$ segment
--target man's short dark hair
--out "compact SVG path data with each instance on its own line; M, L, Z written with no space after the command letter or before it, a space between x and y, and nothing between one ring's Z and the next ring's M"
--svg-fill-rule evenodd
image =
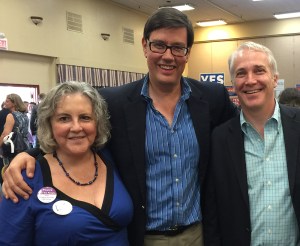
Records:
M146 23L144 28L144 32L143 36L145 40L149 39L151 33L155 30L162 28L170 28L185 27L187 30L187 47L192 47L194 40L194 32L192 24L186 15L180 11L176 9L168 7L164 8L161 8L154 12L148 19Z

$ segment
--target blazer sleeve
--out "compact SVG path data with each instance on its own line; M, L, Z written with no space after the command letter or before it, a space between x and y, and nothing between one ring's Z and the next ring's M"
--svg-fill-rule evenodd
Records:
M211 155L211 159L209 167L208 167L205 187L205 191L203 193L204 197L203 202L203 222L204 242L205 246L218 246L222 245L221 243L221 239L219 227L217 208L216 189L214 181L214 176L213 155Z

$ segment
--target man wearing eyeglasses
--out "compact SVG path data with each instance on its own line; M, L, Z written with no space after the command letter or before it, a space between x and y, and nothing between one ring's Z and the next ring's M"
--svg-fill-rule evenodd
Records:
M134 208L134 217L128 228L129 241L132 246L203 245L201 202L205 174L209 156L210 134L214 127L226 121L236 114L236 109L230 101L226 90L223 85L212 83L201 83L195 80L182 77L194 39L193 26L184 13L172 8L162 8L155 12L149 18L145 25L142 43L144 54L148 63L149 72L145 78L119 87L101 89L101 93L107 101L111 117L112 131L109 146L115 160L121 176L133 200ZM6 180L13 180L6 173Z
M134 218L129 228L129 238L133 245L143 245L143 237L145 246L186 245L203 245L202 228L202 218L200 201L205 172L208 160L210 131L216 125L227 120L237 113L230 101L226 90L222 85L203 83L182 77L194 39L193 26L184 13L172 8L163 8L156 11L145 24L142 44L149 71L148 75L143 79L118 88L107 88L101 92L108 103L111 116L112 129L111 149L122 177L133 199L135 206Z
M201 203L201 194L209 153L209 141L211 129L232 117L236 114L236 109L230 102L226 89L222 85L210 83L202 83L198 81L182 77L194 39L193 26L184 13L172 8L162 8L153 13L145 24L142 42L143 49L149 70L148 75L143 79L121 87L104 89L101 93L108 103L111 116L112 130L111 149L117 163L121 175L133 200L135 209L134 218L128 229L130 242L134 245L141 246L144 242L144 246L187 245L203 245Z

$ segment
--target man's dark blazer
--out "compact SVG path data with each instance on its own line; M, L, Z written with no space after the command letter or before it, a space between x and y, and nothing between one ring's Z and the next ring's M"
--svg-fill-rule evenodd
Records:
M203 208L205 216L203 221L204 225L204 237L206 246L218 245L233 246L249 246L251 238L251 231L249 201L248 193L246 167L244 148L244 139L240 124L240 118L238 116L215 129L212 135L212 157L207 175L207 182L204 207ZM280 105L281 117L286 151L288 175L290 192L299 227L300 229L300 128L300 109L292 108Z
M128 230L129 238L131 245L138 246L143 245L143 239L145 234L146 218L146 184L145 147L146 111L147 104L141 94L143 79L118 87L101 89L100 94L104 97L107 102L110 115L110 121L112 126L111 139L108 146L110 149L124 183L133 200L134 208L134 214L132 222L129 226ZM211 131L214 127L224 122L236 114L236 109L232 104L229 99L227 91L223 85L212 83L204 83L191 79L187 79L192 91L191 95L187 103L192 119L200 149L200 155L199 172L201 184L203 183L209 156L209 151Z

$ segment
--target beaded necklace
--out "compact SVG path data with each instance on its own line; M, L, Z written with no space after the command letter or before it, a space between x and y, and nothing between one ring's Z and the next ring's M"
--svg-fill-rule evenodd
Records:
M89 181L86 183L81 183L78 181L74 180L66 170L64 167L62 162L57 155L56 151L54 151L53 156L53 157L57 159L59 165L60 165L64 172L67 177L74 183L79 186L83 186L92 185L90 184L94 183L98 176L98 164L96 160L96 155L94 151L93 152L94 157L95 173L93 179Z

